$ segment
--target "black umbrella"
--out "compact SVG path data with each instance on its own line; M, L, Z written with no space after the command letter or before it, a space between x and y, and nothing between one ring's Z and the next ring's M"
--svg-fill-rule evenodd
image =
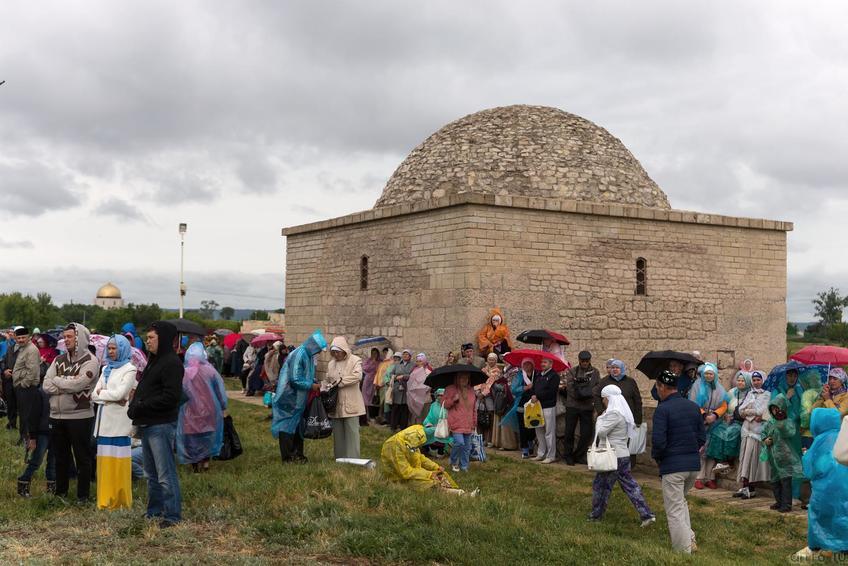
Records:
M657 379L662 371L668 369L669 362L673 360L679 361L685 366L691 364L700 365L702 362L689 353L666 350L667 351L653 351L648 353L641 359L636 368L651 379Z
M570 343L569 339L564 335L545 329L538 329L536 330L526 330L517 336L517 340L524 343L533 344L543 344L545 340L552 340L562 345L569 345Z
M443 388L453 384L457 375L464 372L470 374L470 386L479 385L485 383L488 377L483 371L473 365L465 364L457 364L453 365L439 367L429 374L425 380L425 384L433 389Z
M171 319L166 321L174 325L180 334L189 334L203 337L207 335L206 329L195 322L187 319Z

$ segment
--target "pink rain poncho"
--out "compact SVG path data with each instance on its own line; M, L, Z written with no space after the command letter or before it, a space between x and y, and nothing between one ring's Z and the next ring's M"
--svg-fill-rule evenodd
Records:
M223 440L223 412L227 407L227 397L222 378L212 365L207 360L207 355L201 343L194 343L187 350L185 356L185 372L182 383L184 401L180 409L177 431L177 452L180 463L198 463L216 456L220 453Z

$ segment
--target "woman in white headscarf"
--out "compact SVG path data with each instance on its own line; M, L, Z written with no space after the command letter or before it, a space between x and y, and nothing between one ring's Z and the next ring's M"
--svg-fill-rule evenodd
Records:
M605 410L596 420L596 436L601 441L608 439L617 456L618 469L608 472L598 472L594 480L593 485L592 510L589 516L589 520L600 521L606 509L611 492L617 481L622 489L631 501L640 516L642 527L655 523L655 516L649 508L638 484L631 474L630 452L628 446L631 439L635 437L636 427L632 411L623 396L621 390L618 386L611 384L601 389L601 397Z

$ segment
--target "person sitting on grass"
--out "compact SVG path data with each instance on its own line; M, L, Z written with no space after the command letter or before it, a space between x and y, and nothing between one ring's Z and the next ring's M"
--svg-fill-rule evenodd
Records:
M461 490L444 468L421 454L420 448L432 439L432 432L430 439L422 425L413 425L389 437L383 444L381 450L381 471L384 477L390 481L397 482L421 489L437 489L460 495L466 495L465 491ZM468 495L476 496L480 490L475 490Z
M767 421L763 427L762 436L765 447L760 459L766 459L771 467L771 479L776 503L769 507L782 513L792 512L792 479L801 479L803 475L800 458L800 453L793 445L793 441L798 435L796 424L793 419L789 418L789 403L782 394L778 394L769 404L769 411L773 419Z

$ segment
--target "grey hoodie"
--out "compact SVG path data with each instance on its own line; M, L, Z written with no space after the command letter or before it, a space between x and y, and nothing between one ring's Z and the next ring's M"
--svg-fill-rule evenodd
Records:
M80 323L73 323L78 345L72 355L69 351L57 357L50 366L44 378L43 389L50 397L50 419L82 419L94 417L91 392L99 377L100 363L88 350L90 331Z

